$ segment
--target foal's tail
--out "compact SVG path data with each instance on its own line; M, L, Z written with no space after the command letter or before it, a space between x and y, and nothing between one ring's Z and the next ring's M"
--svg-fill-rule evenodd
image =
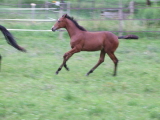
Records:
M127 35L123 36L118 36L118 39L138 39L138 36L134 35Z
M15 48L23 52L26 52L26 50L22 47L19 46L13 36L4 26L0 25L0 30L3 34L4 35L6 40L7 40L8 44L9 44Z

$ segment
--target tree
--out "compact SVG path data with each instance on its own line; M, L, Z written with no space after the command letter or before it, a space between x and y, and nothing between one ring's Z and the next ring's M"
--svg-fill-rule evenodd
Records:
M150 0L146 0L146 5L151 6L151 1Z

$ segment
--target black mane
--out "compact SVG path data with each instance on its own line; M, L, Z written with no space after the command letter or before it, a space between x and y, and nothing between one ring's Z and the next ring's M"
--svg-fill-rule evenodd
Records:
M83 31L88 31L86 29L79 25L75 19L74 18L67 15L64 17L67 18L73 22L79 29Z

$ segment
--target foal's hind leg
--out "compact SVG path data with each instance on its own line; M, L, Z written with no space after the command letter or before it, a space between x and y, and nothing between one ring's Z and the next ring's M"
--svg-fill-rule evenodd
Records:
M114 63L114 71L113 76L116 76L117 72L118 60L114 54L115 53L107 53L111 59Z
M105 54L104 50L101 50L100 57L98 63L85 75L87 76L91 73L103 62L104 62Z

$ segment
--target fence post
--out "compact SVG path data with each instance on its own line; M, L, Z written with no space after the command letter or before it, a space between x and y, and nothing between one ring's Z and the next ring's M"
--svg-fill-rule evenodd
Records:
M123 28L123 13L122 9L123 11L122 6L122 0L119 0L119 9L118 13L119 17L119 36L123 35L122 34Z
M49 2L47 0L45 3L45 9L46 7L45 12L46 20L48 17L48 9L46 8L49 8Z
M63 4L65 4L61 2L60 4L59 17L60 18L63 14ZM59 38L62 39L63 39L63 31L60 30L59 33Z
M129 4L129 8L131 16L134 12L134 1L131 1Z
M67 2L67 14L70 15L70 2Z
M34 19L35 17L35 8L36 4L34 3L29 4L31 5L32 10L32 14L30 15L32 15L31 19Z
M18 7L21 8L22 8L22 0L19 0L18 3Z

